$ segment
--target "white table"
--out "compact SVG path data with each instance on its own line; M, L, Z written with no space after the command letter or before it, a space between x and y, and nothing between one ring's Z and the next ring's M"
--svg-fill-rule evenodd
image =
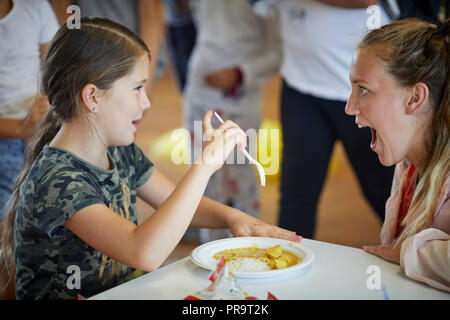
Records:
M310 270L305 274L298 276L292 276L282 280L239 282L246 292L261 299L266 299L268 290L280 300L349 299L359 299L382 300L386 298L393 299L417 299L424 300L431 299L450 300L450 294L443 292L407 278L399 266L367 253L360 249L307 239L303 239L301 244L311 249L315 255L315 259ZM145 300L179 300L209 285L209 278L211 271L200 268L193 263L188 256L171 264L92 297L92 300L126 299ZM369 289L367 285L368 278L375 275L369 266L378 266L382 289Z

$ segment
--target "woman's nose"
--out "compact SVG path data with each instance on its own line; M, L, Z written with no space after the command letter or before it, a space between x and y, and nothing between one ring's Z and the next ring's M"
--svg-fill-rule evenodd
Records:
M355 102L353 98L353 95L351 95L347 101L345 108L345 113L348 115L357 115L359 114L359 110L356 103Z

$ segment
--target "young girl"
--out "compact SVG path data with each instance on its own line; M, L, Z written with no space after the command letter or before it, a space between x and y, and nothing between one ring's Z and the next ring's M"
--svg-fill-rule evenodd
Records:
M386 217L381 233L381 246L365 246L366 251L401 265L407 276L442 290L450 291L450 147L449 143L450 129L450 48L449 44L450 28L449 19L439 26L413 19L409 19L387 25L370 32L360 43L349 75L353 90L346 107L347 114L356 116L355 122L360 127L369 127L372 134L371 149L377 153L381 163L386 166L396 165L391 195L386 204Z
M17 181L9 214L8 229L2 242L2 256L10 261L15 253L16 278L16 297L22 299L66 299L91 296L125 281L135 268L148 271L156 270L179 242L188 226L218 228L228 227L235 236L268 236L300 241L300 237L289 231L268 225L240 211L202 197L209 178L223 163L236 144L241 148L245 147L246 139L242 130L229 120L214 131L211 126L211 111L204 118L204 130L208 139L198 163L189 170L176 188L160 173L133 142L135 133L144 111L151 106L144 89L148 76L149 52L142 40L126 28L108 20L83 18L80 29L69 30L65 24L59 29L50 46L43 69L42 80L44 93L52 106L31 142L26 167ZM156 212L137 227L136 199L137 195L156 208ZM81 272L80 285L70 285L70 277L75 269Z

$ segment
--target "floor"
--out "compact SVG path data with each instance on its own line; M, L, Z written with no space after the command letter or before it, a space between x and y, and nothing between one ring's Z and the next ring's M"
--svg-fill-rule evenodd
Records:
M341 145L337 144L334 151L327 179L320 199L316 235L317 240L360 248L363 244L379 244L380 222L362 195L354 174L349 164ZM182 165L175 165L168 159L165 152L161 148L161 141L174 129L182 127L182 96L179 92L171 70L169 67L165 73L153 86L152 94L150 98L152 106L145 114L136 137L136 142L155 164L155 166L170 178L175 183L181 179L187 168ZM261 219L272 224L277 224L279 189L279 178L268 179L266 186L261 188ZM265 88L265 95L263 107L263 119L279 120L279 98L280 78L276 76L268 82ZM194 243L181 242L168 258L165 265L189 254L198 244ZM147 215L152 213L153 209L139 200L138 207L140 214Z

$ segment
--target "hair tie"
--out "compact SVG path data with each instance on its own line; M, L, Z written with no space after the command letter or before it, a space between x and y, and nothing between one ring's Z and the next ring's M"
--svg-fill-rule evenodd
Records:
M437 25L437 33L441 34L444 37L449 35L450 31L450 23L444 23L438 22Z
M437 22L436 25L436 27L434 35L438 35L442 37L445 43L449 44L450 28L450 23L445 23Z

